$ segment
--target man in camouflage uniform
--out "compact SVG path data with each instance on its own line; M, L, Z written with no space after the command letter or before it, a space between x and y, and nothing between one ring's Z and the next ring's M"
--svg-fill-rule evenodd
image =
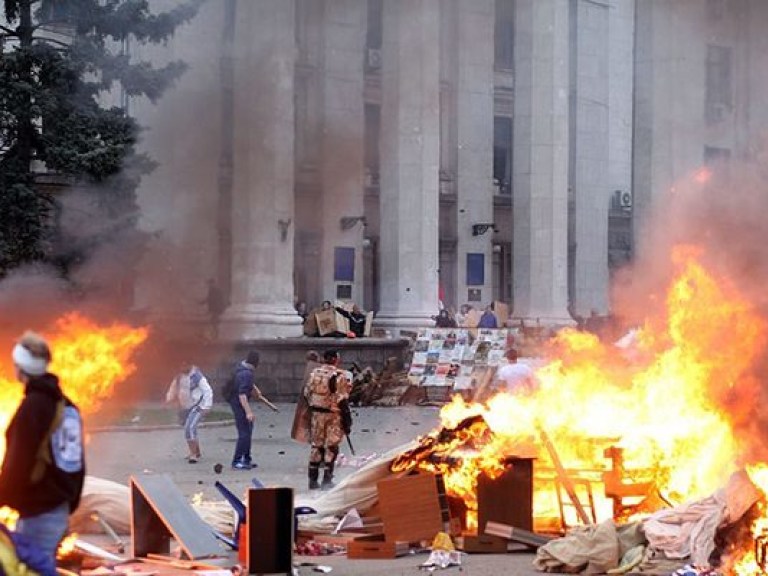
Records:
M327 489L332 488L335 462L339 451L339 445L348 431L342 421L342 412L345 408L351 386L351 374L347 371L337 368L340 361L339 353L333 349L324 353L324 363L312 371L305 385L303 392L311 412L311 447L308 472L310 491L318 488ZM325 465L322 486L318 484L320 464Z

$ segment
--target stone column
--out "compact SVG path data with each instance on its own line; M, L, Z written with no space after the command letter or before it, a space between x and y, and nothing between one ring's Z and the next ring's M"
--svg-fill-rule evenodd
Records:
M294 64L295 60L294 31L294 0L239 0L233 55L235 124L232 226L232 272L231 305L222 318L221 337L227 339L243 339L300 335L301 322L293 307L294 183Z
M493 140L490 136L494 130L493 118L494 76L494 38L495 0L475 0L471 2L458 2L458 66L456 86L458 157L457 181L458 263L458 291L457 306L468 301L468 289L480 289L482 302L489 303L492 298L492 252L493 230L489 229L482 235L472 236L472 224L493 223ZM484 278L482 284L467 285L467 262L469 253L482 255L484 264Z
M574 31L571 54L572 108L570 140L571 148L571 183L574 202L574 239L575 249L573 297L572 305L575 313L583 317L589 317L592 310L602 315L608 311L608 213L610 194L608 179L609 131L609 15L615 8L607 4L583 2L576 2L573 7ZM625 64L631 71L631 60Z
M364 79L362 63L365 51L366 17L366 3L358 0L325 0L323 25L324 51L322 161L322 230L323 238L321 258L323 297L333 301L337 296L337 286L351 286L351 293L348 299L362 305L363 294L362 245L365 221L355 219L364 216L364 106L363 95ZM350 281L335 278L335 253L337 248L354 250L353 265L354 278Z
M380 219L381 307L376 323L382 327L405 328L434 325L430 317L438 311L438 231L439 129L439 0L387 0L384 4L383 39L381 165Z
M513 159L513 190L514 230L513 265L514 317L552 324L571 323L567 309L567 242L568 162L569 13L568 0L518 0L515 27L515 81Z

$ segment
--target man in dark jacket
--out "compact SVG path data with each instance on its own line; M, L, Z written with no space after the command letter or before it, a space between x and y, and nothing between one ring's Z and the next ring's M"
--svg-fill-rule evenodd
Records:
M341 307L336 307L336 311L343 316L349 321L349 328L355 337L364 337L365 334L366 316L360 309L357 304L354 304L350 312Z
M39 335L27 332L13 350L12 356L18 380L25 386L23 399L6 430L6 451L0 473L0 505L6 505L18 511L19 517L16 531L26 536L54 563L57 548L67 529L69 515L79 504L85 473L82 422L78 408L62 393L57 376L46 371L52 355L47 344Z
M248 353L247 359L237 365L233 378L233 387L226 399L230 405L233 412L238 436L232 463L233 469L248 470L256 467L251 458L251 443L254 424L254 414L250 405L250 400L253 394L257 399L262 396L261 391L255 385L255 371L259 363L259 355L255 350Z

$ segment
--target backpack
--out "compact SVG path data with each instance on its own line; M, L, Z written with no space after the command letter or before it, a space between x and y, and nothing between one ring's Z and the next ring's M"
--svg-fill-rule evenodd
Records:
M221 389L221 394L224 400L229 401L233 398L235 391L235 375L233 374L227 378Z
M83 425L80 413L76 406L62 399L57 406L48 438L44 441L37 453L31 476L33 482L39 481L44 474L46 464L50 464L62 471L69 474L82 473L84 465Z

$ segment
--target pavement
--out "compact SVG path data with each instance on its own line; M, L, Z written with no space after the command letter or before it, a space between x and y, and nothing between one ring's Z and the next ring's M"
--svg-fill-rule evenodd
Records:
M229 422L213 423L200 427L200 440L203 456L200 462L192 465L185 460L186 448L181 428L143 427L137 422L138 429L112 429L88 433L87 456L88 474L127 484L132 474L144 471L167 473L186 496L200 495L207 500L222 500L213 483L218 479L235 493L242 495L255 475L264 485L292 487L298 494L306 494L308 446L294 442L289 435L296 404L276 404L280 412L273 412L259 403L255 409L256 418L252 454L259 467L251 471L232 470L231 463L236 437L235 425ZM348 445L343 444L336 476L339 480L356 471L355 463L403 444L435 428L438 424L439 409L432 407L405 406L394 408L353 408L354 422L352 436L357 458L351 456ZM295 561L333 567L332 575L375 575L420 574L425 571L417 566L427 560L427 555L415 555L392 560L348 560L346 556L296 557ZM463 566L439 571L443 573L460 572L474 576L495 575L524 576L538 574L531 566L533 553L512 553L504 555L464 555ZM304 566L298 571L302 576L317 573L314 566Z

